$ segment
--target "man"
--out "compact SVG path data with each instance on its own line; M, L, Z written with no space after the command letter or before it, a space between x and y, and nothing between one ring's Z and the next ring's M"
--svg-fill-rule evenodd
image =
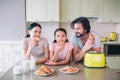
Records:
M89 21L86 17L80 17L76 19L71 22L71 27L74 31L75 34L71 37L71 42L73 43L74 47L73 51L74 61L78 61L82 60L86 51L93 51L100 52L101 51L100 42L100 36L96 33L92 31L90 31L91 27Z

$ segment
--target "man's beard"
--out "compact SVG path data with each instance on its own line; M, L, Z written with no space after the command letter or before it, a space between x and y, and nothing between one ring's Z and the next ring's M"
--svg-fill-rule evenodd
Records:
M80 33L76 33L76 37L80 38L81 37L85 34L83 34L77 35Z

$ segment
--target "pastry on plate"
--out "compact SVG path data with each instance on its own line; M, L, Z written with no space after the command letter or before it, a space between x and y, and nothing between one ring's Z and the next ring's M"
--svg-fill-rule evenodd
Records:
M52 70L47 66L43 65L42 67L41 65L41 70L42 70L48 74L52 72Z
M43 65L39 68L39 69L34 72L34 74L41 75L47 75L53 72L54 71L47 66Z
M65 71L63 72L73 73L71 72L76 72L78 69L77 68L69 67L61 70Z
M67 66L65 67L60 69L59 71L66 74L73 74L78 72L79 70L80 69L73 67Z

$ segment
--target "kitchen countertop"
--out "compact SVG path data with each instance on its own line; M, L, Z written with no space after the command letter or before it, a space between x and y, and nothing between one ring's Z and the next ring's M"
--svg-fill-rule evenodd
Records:
M58 66L48 66L51 68L55 70L55 71L52 75L44 77L37 76L32 73L34 72L25 73L18 75L13 74L13 70L12 68L7 71L0 79L1 80L120 80L120 78L118 74L109 68L108 67L104 68L88 68L83 66L83 63L73 63L71 64L64 65ZM80 70L79 72L72 75L65 74L60 72L60 71L58 70L62 68L66 66L71 66L79 68ZM38 68L42 65L37 65L36 68Z
M20 46L21 42L22 41L0 41L0 45L4 44L5 45L15 44L19 44Z
M120 41L109 41L105 42L100 42L103 44L119 44L120 46Z

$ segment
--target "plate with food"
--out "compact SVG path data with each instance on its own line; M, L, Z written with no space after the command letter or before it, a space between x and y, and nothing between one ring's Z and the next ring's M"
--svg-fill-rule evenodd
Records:
M54 72L54 70L49 68L50 67L44 65L42 66L34 72L35 75L40 76L48 76L53 74Z
M80 69L73 67L67 66L58 70L61 72L67 74L74 74L78 72L79 70Z

